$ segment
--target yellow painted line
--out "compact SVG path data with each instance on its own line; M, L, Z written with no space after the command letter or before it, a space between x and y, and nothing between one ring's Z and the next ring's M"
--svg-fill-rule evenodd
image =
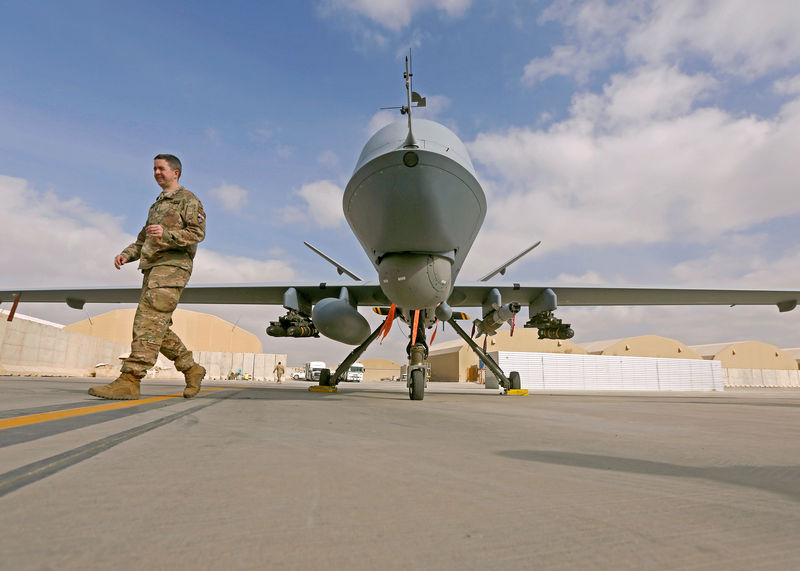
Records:
M51 412L34 414L4 419L0 419L0 430L24 426L48 421L57 420L134 406L163 401L169 399L183 397L182 392L168 395L134 400L113 401L109 403ZM219 387L215 388L201 389L201 392L221 390L235 387Z

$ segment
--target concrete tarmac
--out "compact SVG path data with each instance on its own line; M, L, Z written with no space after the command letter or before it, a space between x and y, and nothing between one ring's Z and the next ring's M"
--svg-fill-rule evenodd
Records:
M0 378L0 569L659 569L800 569L800 392L532 394L524 397L504 396L472 385L431 384L423 401L410 402L403 383L342 384L338 394L309 393L305 382L263 383L207 383L199 397L183 400L179 383L144 381L142 401L105 401L88 396L85 391L99 379Z

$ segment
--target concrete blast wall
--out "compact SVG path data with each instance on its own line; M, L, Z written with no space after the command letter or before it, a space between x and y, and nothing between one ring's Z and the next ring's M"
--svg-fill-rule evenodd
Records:
M521 380L521 388L535 390L584 390L597 391L620 390L645 391L704 391L723 390L723 372L719 362L696 359L687 359L558 354L507 352L492 352L492 356L506 375L513 371L519 371ZM487 387L497 382L493 375L487 372Z
M727 368L723 370L725 377L725 387L779 388L783 388L787 387L796 388L800 387L800 370L751 369Z
M84 376L115 377L119 374L121 363L120 356L129 354L130 346L20 318L11 322L0 320L0 375L39 376ZM194 359L208 369L207 378L227 378L229 373L241 371L242 375L249 374L251 378L261 380L274 380L273 370L277 362L286 363L286 354L233 353L194 351ZM178 379L184 378L164 356L160 355L154 368L148 372L147 378Z
M492 355L506 374L514 370L520 372L522 388L534 389L575 390L679 390L684 391L723 390L727 387L758 388L800 388L800 370L723 368L717 360L694 360L663 358L627 357L591 355L562 355L535 353L495 352ZM496 381L491 373L487 371L487 386Z
M0 321L0 375L60 376L86 376L95 370L97 364L106 363L118 366L120 354L129 351L129 347L110 341L66 331L60 328L23 319L18 318L11 322L4 320Z
M238 373L240 369L242 375L248 374L253 380L275 380L274 367L280 361L286 369L287 358L285 354L243 353L227 353L202 351L193 353L194 359L207 369L207 375L212 379L219 379L226 378L230 372Z

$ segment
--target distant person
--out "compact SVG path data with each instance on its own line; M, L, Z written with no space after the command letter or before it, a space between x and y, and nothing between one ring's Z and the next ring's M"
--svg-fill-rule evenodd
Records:
M280 384L281 382L281 377L284 375L285 369L281 362L278 362L273 371L276 375L277 383Z
M154 179L163 190L150 208L145 225L134 242L113 259L117 270L124 264L140 259L139 268L143 273L142 293L134 319L132 344L130 356L124 360L119 377L108 385L89 388L89 395L107 399L134 400L140 398L140 382L147 370L153 367L160 352L174 362L176 369L184 374L186 386L182 395L186 398L195 397L207 370L194 361L192 354L172 330L172 315L178 304L181 294L191 275L197 244L204 239L206 220L202 204L194 194L178 183L183 169L180 161L175 155L159 154L154 159Z

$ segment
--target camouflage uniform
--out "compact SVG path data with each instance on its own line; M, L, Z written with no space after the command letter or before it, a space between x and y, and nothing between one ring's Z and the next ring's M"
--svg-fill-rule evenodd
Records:
M285 370L283 365L279 362L274 368L273 372L275 373L277 378L277 382L279 383L281 382L281 378L284 374Z
M193 193L182 186L172 191L162 191L154 204L150 208L145 226L139 234L136 241L120 253L128 262L140 259L139 269L144 271L142 293L133 324L133 337L130 356L123 363L121 372L130 374L138 378L144 377L147 370L155 365L159 351L174 362L179 371L185 372L195 364L191 353L171 329L173 312L177 306L182 292L190 277L197 246L205 237L205 214L201 203ZM156 224L162 225L163 235L160 239L146 235L145 227Z

